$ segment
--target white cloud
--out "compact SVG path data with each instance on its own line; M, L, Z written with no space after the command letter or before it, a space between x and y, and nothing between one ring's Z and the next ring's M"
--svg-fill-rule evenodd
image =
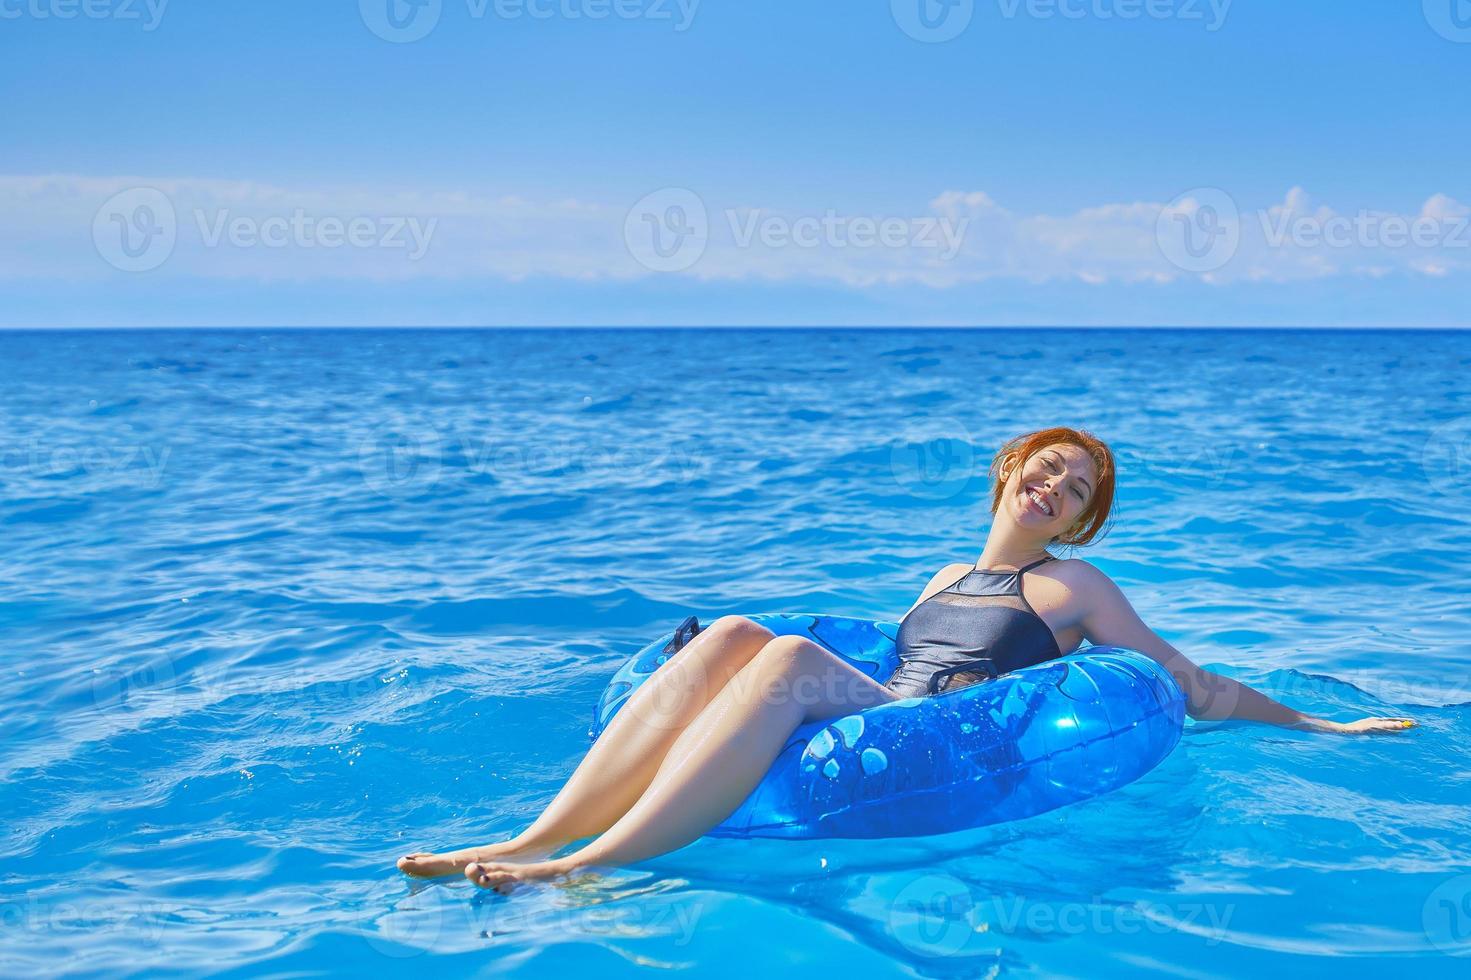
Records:
M1159 239L1162 217L1201 220L1201 196L1185 196L1172 204L1144 201L1099 204L1063 214L1017 213L983 190L947 190L903 213L779 211L703 198L708 238L697 259L675 274L702 280L836 282L855 287L911 284L938 289L993 280L1159 285L1190 278L1222 286L1239 281L1286 283L1343 276L1375 280L1397 274L1443 278L1471 270L1471 209L1445 194L1434 194L1413 215L1364 210L1345 213L1312 201L1304 189L1293 185L1279 202L1254 209L1237 200L1240 240L1228 260L1201 273L1169 261ZM120 275L107 256L117 236L132 235L158 215L128 207L110 214L107 203L133 188L154 188L174 212L175 239L167 256L148 274L202 279L311 280L443 278L516 282L539 276L585 281L637 279L655 275L631 254L624 232L634 202L563 197L539 203L520 195L386 188L352 185L291 187L207 178L54 176L0 176L0 277L79 279ZM356 243L331 244L323 228L354 223L373 228ZM904 229L893 242L877 242L877 228ZM1397 242L1399 229L1427 231L1419 240ZM399 223L401 244L389 239Z
M1471 215L1471 210L1466 206L1443 194L1437 193L1429 198L1422 207L1420 216L1436 220L1454 220L1463 219Z

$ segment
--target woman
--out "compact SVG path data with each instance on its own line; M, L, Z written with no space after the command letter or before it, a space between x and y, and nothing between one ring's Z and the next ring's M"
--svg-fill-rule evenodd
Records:
M1191 718L1251 720L1319 732L1360 733L1408 729L1409 719L1372 717L1345 724L1305 715L1230 679L1202 670L1144 624L1114 582L1085 560L1053 558L1045 549L1053 543L1085 545L1105 526L1113 500L1114 464L1109 447L1087 432L1059 426L1022 436L1005 445L992 462L994 521L977 563L948 565L933 577L902 621L897 641L901 665L882 685L807 638L774 634L742 616L719 618L651 676L625 704L547 809L528 829L510 841L445 853L418 853L399 859L400 870L423 877L462 871L480 886L507 890L518 882L562 876L586 867L631 864L689 844L731 814L761 779L794 729L804 723L838 716L908 696L925 695L1071 653L1084 641L1135 649L1158 661L1180 682ZM596 835L594 840L567 856L550 860L546 856L572 841Z

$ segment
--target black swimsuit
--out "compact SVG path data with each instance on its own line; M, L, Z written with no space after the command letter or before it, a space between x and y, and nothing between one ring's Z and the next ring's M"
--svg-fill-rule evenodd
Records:
M885 686L905 697L938 694L954 674L979 671L992 677L1063 656L1051 630L1021 594L1021 574L1055 557L1050 555L1014 571L987 571L974 568L958 581L921 602L901 622L897 636L897 650L901 663Z

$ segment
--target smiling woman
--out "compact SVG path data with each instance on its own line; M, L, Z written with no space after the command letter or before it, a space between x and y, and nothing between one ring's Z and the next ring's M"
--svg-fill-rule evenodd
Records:
M1403 718L1370 718L1346 725L1304 715L1231 680L1202 670L1142 623L1117 587L1101 571L1078 559L1059 560L1045 549L1052 544L1092 542L1106 525L1113 497L1113 455L1106 445L1087 432L1059 426L1010 440L993 459L993 523L978 563L948 566L935 576L897 628L898 665L886 685L809 637L781 634L744 616L723 616L660 667L630 695L552 803L528 829L508 842L447 853L416 853L399 859L400 870L427 877L461 870L480 886L508 890L520 882L560 877L587 867L635 863L691 843L729 818L762 780L798 728L1006 674L1070 654L1083 642L1129 649L1161 666L1178 684L1191 717L1253 720L1318 731L1357 732L1399 730L1413 724ZM573 840L597 835L596 839L564 857L545 857ZM1024 573L1044 565L1047 569L1024 581Z
M901 664L886 686L905 696L937 693L954 684L977 681L1063 656L1062 641L1025 595L1022 582L1026 572L1055 560L1049 552L1030 558L1037 536L1051 533L1044 543L1084 544L1095 539L1109 518L1114 489L1114 459L1107 445L1087 432L1057 426L1013 439L996 454L990 469L995 479L992 513L1012 519L995 521L985 551L976 565L949 565L934 577L902 623L896 643ZM1029 556L1025 563L1014 569L990 567L1010 564L1018 553ZM1076 647L1081 637L1067 637L1069 648Z
M1055 427L1027 434L1011 441L993 459L990 472L996 479L993 489L992 513L1002 508L1009 483L1006 477L1018 460L1023 461L1018 491L1024 491L1046 520L1055 521L1063 528L1052 540L1060 544L1082 545L1090 543L1105 532L1113 502L1115 487L1115 466L1112 452L1104 442L1085 430ZM1053 494L1066 490L1066 498L1059 500Z

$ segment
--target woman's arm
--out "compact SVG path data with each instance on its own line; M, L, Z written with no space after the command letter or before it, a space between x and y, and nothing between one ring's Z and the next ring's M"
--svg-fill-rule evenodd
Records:
M1247 720L1318 732L1357 733L1401 730L1413 726L1411 719L1370 717L1349 723L1339 723L1301 713L1233 680L1198 667L1144 623L1115 583L1105 574L1086 562L1080 562L1086 577L1082 590L1085 611L1081 623L1084 636L1093 644L1121 646L1142 652L1158 662L1176 678L1186 695L1189 716L1203 720Z

